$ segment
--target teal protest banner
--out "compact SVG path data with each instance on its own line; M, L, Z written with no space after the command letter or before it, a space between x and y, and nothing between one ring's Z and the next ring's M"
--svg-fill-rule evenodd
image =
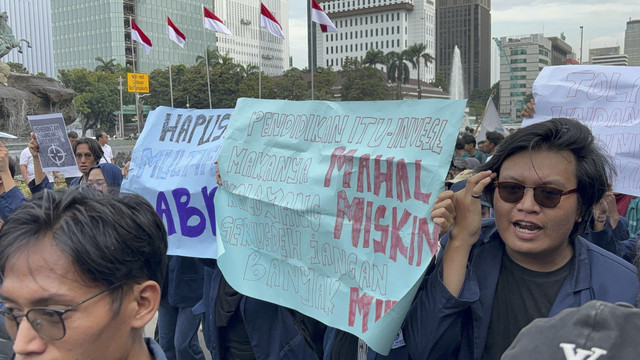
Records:
M169 245L168 254L205 258L217 258L215 218L213 199L217 189L215 178L215 165L233 109L196 110L159 107L149 114L144 129L133 150L128 179L123 182L121 191L141 194L152 204L163 221L167 230Z
M346 102L341 103L316 101L298 102L272 100L240 99L228 127L219 158L219 167L223 183L215 197L218 251L218 264L230 285L243 294L295 309L327 324L358 336L377 352L388 353L400 328L421 277L437 246L438 230L428 217L437 194L442 190L467 101L432 100L414 101Z

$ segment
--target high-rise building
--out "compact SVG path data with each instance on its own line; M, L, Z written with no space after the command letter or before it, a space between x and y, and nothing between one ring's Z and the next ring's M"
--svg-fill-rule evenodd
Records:
M631 20L627 22L625 34L624 53L628 56L628 65L633 66L640 66L640 20Z
M202 1L192 0L157 0L152 2L129 0L111 0L88 2L72 0L55 0L52 5L53 43L56 70L78 68L94 69L99 64L95 59L100 56L105 60L115 59L115 63L132 65L135 58L137 72L147 72L177 64L194 65L198 56L204 55L206 47L217 48L223 54L227 54L240 64L262 65L263 70L270 75L281 74L288 66L289 60L288 39L278 39L260 27L260 1L226 0L208 0L204 4L219 16L234 35L230 36L203 29ZM265 4L279 21L286 36L288 33L288 0L263 0ZM154 44L148 56L136 42L131 43L130 22L131 17ZM188 39L182 49L167 36L167 15Z
M281 39L276 37L260 26L260 0L214 0L214 10L216 14L232 32L233 36L218 35L216 45L219 52L231 56L238 64L260 66L267 75L279 75L289 68L289 30L288 21L289 15L288 0L263 0L262 2L270 11L282 27L285 38Z
M207 45L214 47L215 35L203 31L202 10L202 2L193 0L159 0L151 2L128 0L111 0L88 2L72 0L54 0L52 6L53 42L55 66L56 70L63 69L84 68L92 70L99 64L95 59L100 57L107 61L113 59L120 64L132 65L135 59L136 70L140 72L149 72L155 69L177 64L194 65L197 55L203 55ZM134 19L139 27L150 39L153 45L148 56L137 43L131 41L130 30L130 19ZM167 15L171 18L172 22L184 33L187 39L183 49L167 37Z
M455 45L460 49L463 72L465 91L466 97L474 89L487 89L491 87L490 79L491 63L491 27L490 0L437 0L436 5L436 70L449 80L452 67L454 49Z
M31 43L30 49L25 43L22 43L22 53L19 53L17 48L13 50L2 59L3 62L14 62L23 64L31 74L43 73L51 77L55 76L54 67L54 55L51 32L51 5L50 0L0 0L0 11L6 12L8 16L8 24L12 29L16 40L25 39Z
M335 70L340 69L345 57L363 59L369 49L382 50L385 54L392 51L400 52L417 43L423 43L426 47L426 52L435 57L435 3L431 0L379 0L371 2L348 0L320 0L319 3L338 29L338 33L323 33L316 30L317 66L331 67ZM426 82L435 77L434 64L426 64L421 60L420 79ZM409 65L411 71L410 78L417 79L417 70Z
M571 59L575 58L575 54L572 53L572 48L569 44L565 42L564 34L561 34L561 37L547 37L551 42L551 65L567 65L567 59Z
M500 117L504 117L515 119L517 114L521 112L525 105L524 97L532 92L533 83L542 69L544 67L551 64L552 41L541 34L526 35L503 37L499 39L502 47L500 86L500 103L499 109Z
M602 65L615 65L624 66L629 65L628 55L621 53L620 46L612 46L614 47L593 48L589 49L589 61L591 64Z

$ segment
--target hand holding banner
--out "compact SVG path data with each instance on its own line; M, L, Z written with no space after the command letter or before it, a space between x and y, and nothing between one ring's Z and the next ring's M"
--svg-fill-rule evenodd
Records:
M332 326L354 334L379 353L388 352L407 311L425 268L437 246L438 228L427 218L437 194L442 189L465 107L465 101L431 100L419 101L341 102L299 102L247 99L239 99L218 160L223 183L215 198L219 256L218 263L230 285L243 294L292 308Z

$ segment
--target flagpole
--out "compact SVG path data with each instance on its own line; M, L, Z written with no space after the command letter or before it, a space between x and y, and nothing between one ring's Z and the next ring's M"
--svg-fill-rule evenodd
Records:
M141 121L138 101L137 82L136 62L135 60L134 41L132 35L131 37L132 27L132 17L130 17L130 26L131 46L132 54L133 74L134 86L135 106L136 116L138 117L137 122L138 136L141 132L140 123Z
M169 75L170 87L170 91L171 107L174 107L173 95L172 88L172 66L170 63L169 68Z
M486 113L487 107L486 105L485 107L482 114L480 119L477 124L475 129L472 135L474 136L478 133L478 129L479 130ZM495 91L492 91L491 95L490 96L489 101L487 101L487 103L488 105L490 100L491 102L494 95L495 95Z
M209 107L211 110L212 106L211 94L210 83L209 62L208 55L208 48L206 38L206 31L203 25L203 38L205 45L205 55L206 67L207 83L208 93ZM204 6L205 5L201 4L203 17L204 19Z
M313 27L314 25L312 19L312 0L308 0L308 9L307 13L308 29L309 34L308 35L310 40L309 43L310 48L309 51L309 56L310 58L309 65L311 76L311 100L314 100L314 75L315 69L314 64L315 54L314 47L315 40L313 37Z

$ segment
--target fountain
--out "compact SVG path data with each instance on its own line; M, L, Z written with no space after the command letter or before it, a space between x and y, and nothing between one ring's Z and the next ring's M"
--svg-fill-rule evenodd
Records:
M461 61L461 57L459 47L458 49L457 44L454 48L454 52L451 70L450 79L449 92L451 100L460 100L465 99L464 84L464 79ZM468 107L465 112L462 124L462 129L465 129L469 124L468 111Z
M464 83L460 51L456 44L454 49L454 53L450 77L450 87L449 91L451 100L459 100L464 99Z

